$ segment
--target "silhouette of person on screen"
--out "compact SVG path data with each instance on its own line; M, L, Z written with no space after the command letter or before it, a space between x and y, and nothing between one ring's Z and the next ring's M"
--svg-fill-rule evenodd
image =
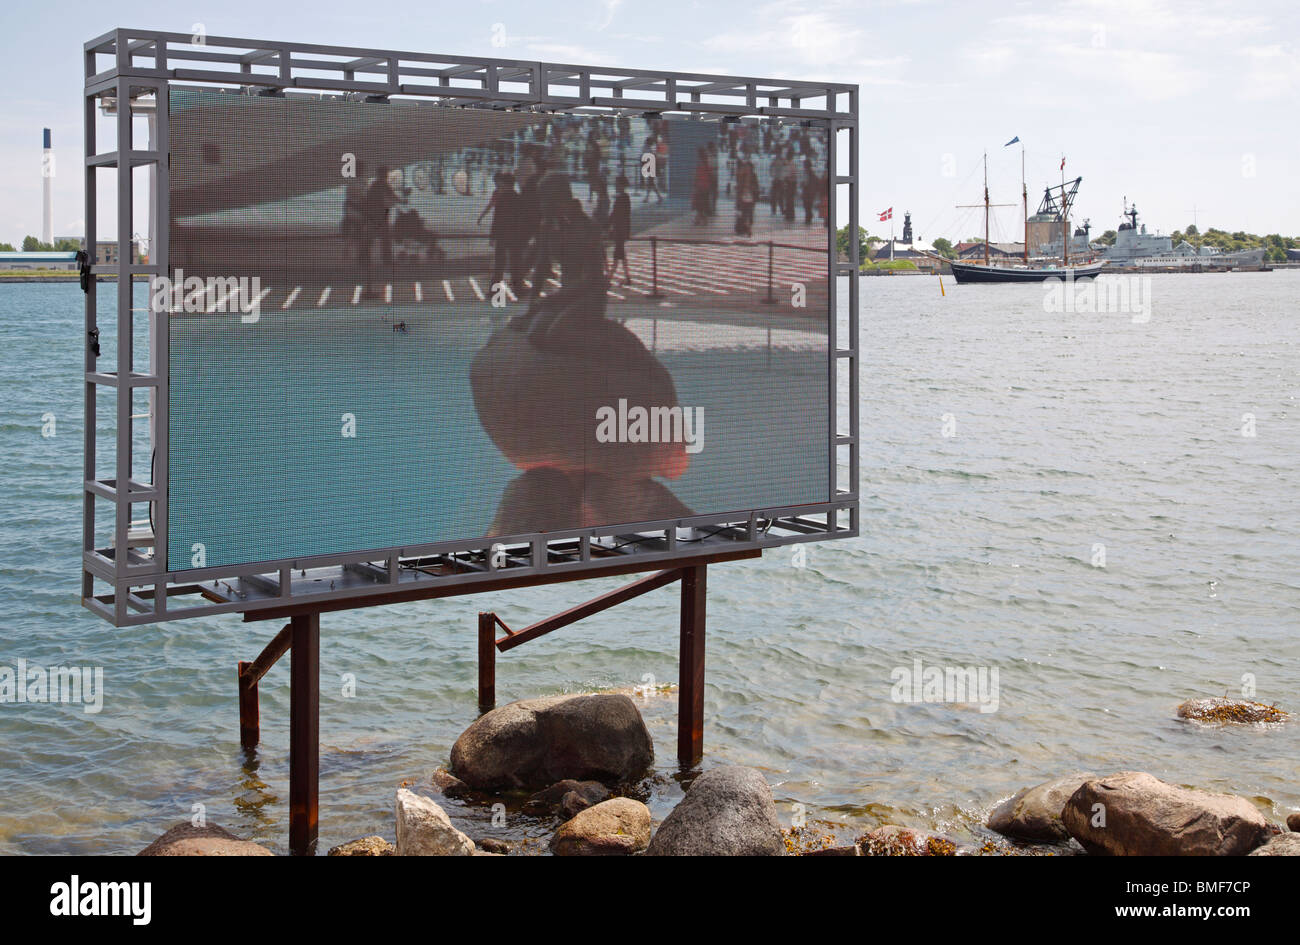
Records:
M389 215L392 208L402 202L389 183L390 167L380 166L366 192L362 207L363 226L362 247L362 263L367 293L376 296L380 293L372 283L376 244L380 263L384 266L391 267L393 260Z
M613 245L612 258L607 270L607 278L612 281L620 264L623 268L624 284L630 285L631 281L626 252L626 244L630 237L631 203L627 190L628 182L626 176L620 175L616 181L616 194L608 222L608 233Z
M495 176L495 189L488 203L476 218L479 224L489 212L493 214L489 234L494 250L493 270L489 283L493 287L504 281L504 273L509 272L511 279L517 283L521 278L521 258L523 254L520 244L521 229L519 195L515 189L515 178L511 172L498 172Z
M532 344L542 348L561 347L586 333L592 324L604 320L608 285L600 229L583 211L580 202L572 196L567 176L559 172L549 172L538 184L538 258L546 263L534 271L534 292L540 291L539 283L552 276L554 263L558 262L561 276L559 289L544 295L535 295L526 312L509 323L514 330L525 331Z

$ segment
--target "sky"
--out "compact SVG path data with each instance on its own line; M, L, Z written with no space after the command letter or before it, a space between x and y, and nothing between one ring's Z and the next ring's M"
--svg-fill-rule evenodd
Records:
M381 5L332 0L286 5L241 1L53 3L10 3L0 15L0 73L6 92L0 114L0 242L14 243L41 230L41 128L52 127L55 149L54 234L79 235L85 223L81 182L81 52L84 41L118 26L190 33L198 23L207 34L450 54L855 83L861 86L861 220L873 235L890 235L877 212L893 206L896 228L910 209L918 239L964 239L982 232L982 211L956 208L982 200L981 157L987 150L993 203L1017 204L994 212L993 239L1020 239L1020 146L1004 147L1016 135L1024 144L1031 205L1049 182L1059 182L1062 156L1068 177L1083 176L1074 219L1090 218L1095 234L1118 226L1126 197L1152 231L1169 232L1189 225L1300 236L1300 137L1295 118L1300 87L1300 13L1293 0L1230 3L1181 0L1062 0L1058 2L895 0L741 2L674 0L470 0Z

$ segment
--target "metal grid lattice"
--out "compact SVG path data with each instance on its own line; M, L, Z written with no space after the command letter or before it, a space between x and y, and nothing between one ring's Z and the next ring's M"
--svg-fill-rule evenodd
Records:
M242 612L249 619L297 608L331 609L674 566L803 541L856 536L859 530L858 341L858 87L850 85L464 57L116 29L84 44L86 247L95 258L99 171L112 171L117 201L117 263L92 263L85 301L85 441L82 604L119 627L199 615ZM133 308L133 277L168 275L169 146L167 89L182 82L252 94L316 94L363 99L424 101L438 107L472 107L546 112L675 114L746 121L795 121L829 129L828 277L829 495L828 503L599 528L360 551L347 554L170 572L165 567L168 519L168 314L152 302L144 309ZM115 353L101 356L95 276L116 276ZM149 260L141 264L133 254L135 167L147 168L149 192ZM115 455L112 475L102 476L96 460L99 400L103 392L114 392ZM845 263L835 257L836 205L841 196L848 206L849 250ZM96 142L97 108L113 117L118 146L101 153ZM848 323L839 326L837 277L848 276ZM148 364L137 366L134 353L140 320L147 324ZM148 418L150 451L142 458L136 448L136 420ZM107 542L97 526L97 503L107 503L113 515ZM142 150L133 141L133 121L144 117L150 139ZM148 414L132 414L135 397L141 390L150 396ZM847 135L847 168L836 168L841 134Z

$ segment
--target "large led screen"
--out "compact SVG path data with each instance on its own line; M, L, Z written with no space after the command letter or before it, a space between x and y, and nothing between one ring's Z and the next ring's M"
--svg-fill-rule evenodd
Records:
M824 503L830 500L827 132L817 127L633 116L545 114L415 103L347 101L175 89L169 93L170 179L169 277L154 284L155 303L169 310L168 571L274 561Z

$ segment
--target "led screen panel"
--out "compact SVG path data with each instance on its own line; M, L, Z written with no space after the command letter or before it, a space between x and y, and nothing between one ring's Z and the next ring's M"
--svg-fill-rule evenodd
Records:
M170 92L170 279L155 284L155 300L169 310L168 571L176 571L657 521L824 503L830 500L827 133L825 129L652 117L537 114L476 108L262 96L173 88Z

